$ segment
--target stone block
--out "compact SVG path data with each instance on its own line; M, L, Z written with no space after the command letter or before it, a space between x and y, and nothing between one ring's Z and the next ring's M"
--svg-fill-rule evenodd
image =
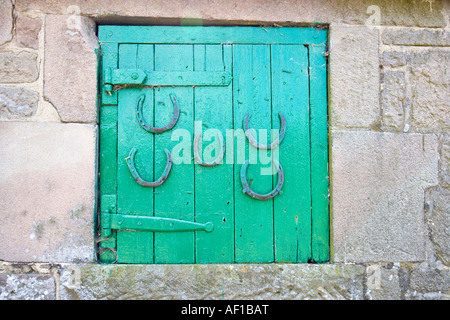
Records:
M55 300L56 296L56 288L54 279L51 275L29 274L0 274L0 300Z
M384 129L400 131L404 130L406 123L406 116L407 114L406 109L409 102L406 98L406 89L405 76L403 72L396 72L388 71L383 74L382 79L381 101L381 105Z
M411 53L408 58L408 64L410 67L409 84L411 93L411 108L412 112L411 119L411 124L412 130L423 132L432 132L436 133L449 131L450 127L450 116L449 107L450 95L448 86L450 82L450 52L442 50L432 50L428 51Z
M42 22L40 18L33 18L22 15L19 15L16 20L15 35L16 42L19 46L34 49L38 49L39 45L39 34L42 26Z
M372 128L380 125L379 86L378 30L363 26L352 27L331 25L330 34L329 81L330 103L330 126L336 128Z
M440 137L441 144L440 167L440 173L441 185L445 187L450 187L450 133L445 133Z
M13 19L13 9L12 5L11 0L0 0L0 22L1 20L0 29L0 45L2 45L12 39Z
M446 265L450 266L450 189L446 188L437 188L432 190L427 194L426 203L427 214L426 218L430 232L430 237L436 257Z
M404 66L406 65L406 56L403 52L399 52L394 51L390 52L384 52L382 56L382 62L383 66L387 66L393 68Z
M450 269L447 267L431 265L426 263L410 267L409 287L405 294L405 299L412 300L450 300Z
M388 29L382 33L382 40L384 44L393 45L418 46L450 46L450 32L443 29L434 30L432 29L419 30L407 28L403 29L394 28L396 29Z
M57 110L63 122L97 122L97 83L98 61L97 56L98 44L95 32L95 22L87 18L75 15L47 15L45 29L45 53L44 76L44 96Z
M39 73L37 63L37 55L33 53L23 51L17 54L10 52L0 52L0 83L11 83L34 82L38 77Z
M38 106L39 96L37 92L30 90L20 86L0 86L0 119L18 119L32 117L36 112Z
M275 264L231 265L223 264L201 265L71 265L62 265L61 274L60 296L62 300L91 300L95 299L114 300L140 300L144 299L157 300L173 300L196 299L203 300L282 299L349 300L363 299L364 275L365 267L360 265L340 265L324 264L320 265L302 264Z
M424 189L438 184L438 138L432 134L383 133L359 131L342 131L334 130L331 134L331 188L333 232L333 249L335 262L353 262L357 263L387 261L423 261L425 257L425 247L426 227L424 221Z
M366 290L365 295L367 299L372 300L399 300L402 294L401 289L399 273L400 266L398 264L390 263L385 264L369 265L366 269Z
M0 171L3 175L0 184L0 260L23 262L70 262L77 261L86 262L94 260L94 216L96 181L96 135L97 129L95 125L27 122L0 122L0 149L2 153L0 160Z
M432 27L445 27L447 23L446 18L443 14L443 0L424 1L410 0L397 1L387 0L362 0L346 1L324 0L307 1L287 0L282 2L270 0L251 0L247 1L233 0L226 1L216 0L205 1L201 0L185 0L177 1L155 0L150 5L139 0L119 1L100 0L93 2L78 0L49 1L43 0L16 0L15 5L17 11L40 10L46 13L57 14L68 14L68 8L76 7L83 16L91 16L97 19L117 23L144 22L158 24L162 22L169 23L178 23L180 18L184 21L194 20L198 23L205 24L217 24L217 20L221 22L226 21L259 25L263 22L273 23L297 22L310 23L315 22L328 23L365 24L368 20L372 20L374 12L368 9L372 6L378 7L379 18L374 20L381 25Z

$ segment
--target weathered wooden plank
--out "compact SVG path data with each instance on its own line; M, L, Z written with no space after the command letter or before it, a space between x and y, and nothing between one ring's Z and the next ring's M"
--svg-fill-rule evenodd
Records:
M99 194L100 198L105 195L116 195L117 189L117 155L116 151L117 141L117 106L102 106L100 110L99 155ZM116 256L114 252L116 248L116 233L114 232L107 238L102 238L100 244L100 252L99 257L101 262L109 263L116 260ZM111 248L114 250L105 250L105 248ZM101 207L100 210L106 209Z
M146 180L153 181L154 177L153 166L154 148L153 135L147 132L140 127L137 120L135 111L138 98L141 94L145 94L144 113L147 121L153 122L153 93L151 89L141 90L134 88L125 88L119 91L118 104L119 113L118 126L118 214L153 215L153 188L144 187L137 184L130 173L125 160L129 155L130 150L134 147L138 150L136 154L136 167L141 176ZM118 262L129 263L153 263L153 232L117 231L117 246ZM135 45L120 45L119 50L119 68L135 68L144 67L153 68L153 45Z
M166 164L166 157L163 150L167 148L171 151L174 161L171 172L166 182L155 190L155 216L190 221L194 221L194 167L190 155L187 156L189 163L178 163L186 152L191 154L191 144L193 129L194 114L193 105L193 88L185 87L178 87L172 88L155 88L155 126L164 126L171 119L173 107L169 94L173 94L176 98L181 111L178 121L172 130L164 132L155 136L155 172L162 172ZM155 263L194 263L194 232L181 232L179 233L155 233ZM155 71L193 71L193 45L155 45ZM180 142L186 144L187 148L180 152L173 149ZM184 138L179 138L179 133ZM172 141L172 133L174 141Z
M233 91L234 125L235 130L243 128L243 118L248 111L251 115L250 127L256 129L266 129L269 136L271 128L271 88L270 59L270 46L264 45L233 45ZM247 195L242 193L242 189L240 177L240 170L243 163L238 158L239 144L236 140L235 149L235 166L234 170L235 184L235 262L274 262L273 237L273 200L260 201L251 198ZM252 189L259 193L266 193L272 190L272 175L261 175L261 168L269 166L255 163L255 155L258 155L258 150L246 143L246 159L250 159L250 166L247 172L247 178Z
M222 163L213 167L207 167L195 164L195 216L196 222L205 223L211 221L214 225L214 231L209 233L196 232L196 263L232 263L234 259L233 182L233 165ZM202 134L199 146L199 153L203 161L211 162L219 156L222 150L216 140L216 134L221 134L225 143L226 129L232 128L233 124L232 99L232 86L227 87L199 87L194 89L195 97L195 119ZM213 45L194 45L195 72L202 71L218 71L231 70L232 65L231 46ZM212 148L215 152L209 152Z
M308 61L308 52L306 46L292 45L272 45L272 82L273 112L272 116L274 127L279 128L278 114L281 112L286 117L286 134L279 148L279 158L284 170L285 179L282 192L274 198L275 257L276 262L307 262L311 255L311 202L310 179L309 96Z
M328 138L327 115L327 94L326 59L324 55L326 49L325 42L321 45L315 46L310 46L309 54L310 70L310 104L311 114L310 118L311 134L311 179L312 201L312 259L317 262L325 262L329 260L329 187L328 164Z
M297 28L281 27L283 28L265 27L215 27L193 26L174 26L170 27L156 26L102 26L99 30L99 38L101 42L137 43L184 44L292 44L318 44L326 42L326 30L320 30L313 27Z

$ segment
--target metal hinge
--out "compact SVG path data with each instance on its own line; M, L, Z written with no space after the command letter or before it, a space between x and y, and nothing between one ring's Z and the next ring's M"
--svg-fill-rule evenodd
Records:
M209 232L213 231L214 227L213 222L201 223L176 219L157 217L139 215L123 214L113 213L116 211L115 202L115 196L102 196L101 227L101 232L102 236L107 237L111 235L111 230L133 230L157 232L172 232L195 231L202 231Z
M104 89L107 93L111 93L114 89L114 85L134 85L157 86L227 86L231 83L232 77L229 72L221 71L146 71L139 69L121 69L105 68L103 80L104 84Z

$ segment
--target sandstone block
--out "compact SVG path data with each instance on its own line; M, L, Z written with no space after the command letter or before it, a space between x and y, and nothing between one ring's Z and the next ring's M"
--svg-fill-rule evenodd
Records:
M54 300L56 297L55 281L51 275L29 274L0 274L0 300Z
M54 262L93 261L94 243L94 229L93 222L95 202L96 160L96 126L83 124L40 123L30 122L0 122L0 149L2 153L0 160L0 169L2 176L0 185L0 260L24 262Z
M327 0L305 1L287 0L282 2L269 0L252 0L248 1L232 0L228 1L212 0L206 2L201 0L185 1L176 1L154 0L150 6L140 0L118 1L101 0L92 2L77 0L50 1L42 0L16 0L15 6L18 11L23 11L39 9L46 13L57 14L67 14L69 8L77 7L81 14L118 23L129 23L129 17L148 18L158 18L157 23L165 22L169 23L178 18L188 20L193 18L203 24L214 24L214 20L247 22L260 25L261 21L274 22L285 22L283 21L359 24L365 24L375 13L367 9L372 6L377 6L379 10L379 25L433 27L445 27L447 22L443 12L443 0L426 1L408 0L399 1L385 0L365 0L343 1Z
M30 117L34 115L38 107L39 95L37 92L18 86L10 87L4 86L0 86L0 119L17 119Z
M423 261L425 257L425 247L426 227L424 221L424 189L438 184L438 143L436 135L382 133L358 131L332 131L331 189L333 228L334 262L352 262L356 263L386 261Z
M37 63L37 55L33 53L27 52L20 52L19 54L15 54L11 52L0 52L0 83L13 83L32 82L37 80L39 73Z
M379 90L379 66L378 43L378 30L367 27L332 26L330 30L330 46L331 52L329 62L330 104L330 126L337 128L370 128L379 125L380 121Z
M442 29L436 30L431 29L429 30L416 30L407 28L403 29L399 29L388 29L382 33L382 39L383 43L391 45L393 44L396 45L419 46L450 46L450 32Z
M10 0L0 0L0 22L1 20L0 27L0 45L2 45L8 41L12 40L13 19L12 8L12 4Z
M409 84L411 88L411 102L412 118L411 125L414 130L422 132L432 132L436 133L449 131L450 127L450 114L449 109L450 93L447 86L450 82L450 52L446 51L433 50L431 51L419 52L410 54L408 63L410 68Z
M321 265L275 264L233 265L216 264L210 265L71 265L64 265L61 271L61 300L77 300L106 299L111 300L140 299L199 299L203 300L236 299L286 299L355 300L363 298L364 275L364 267L360 265L341 265L325 264Z
M403 131L406 123L406 114L405 110L409 101L406 100L406 89L405 76L403 72L393 72L389 71L384 73L382 79L381 102L383 121L383 125L385 128L392 129L399 131Z
M394 51L390 52L384 52L382 58L382 62L384 66L388 66L393 68L400 67L406 65L406 56L403 52L399 52Z
M38 49L39 43L39 35L42 25L41 19L37 18L31 18L23 15L19 15L16 20L16 24L15 33L16 41L18 45L27 48Z
M95 34L95 23L87 18L75 15L50 15L46 17L45 34L45 55L44 78L44 96L57 110L63 122L97 122L97 80L98 64L97 57L98 43Z

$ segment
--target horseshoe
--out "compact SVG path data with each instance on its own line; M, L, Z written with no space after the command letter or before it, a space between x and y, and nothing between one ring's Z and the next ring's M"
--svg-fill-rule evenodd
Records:
M225 145L223 142L222 136L221 135L217 135L218 138L222 147L221 153L216 159L211 162L206 162L202 161L199 155L198 148L198 142L201 135L201 133L200 133L196 135L194 139L193 146L194 157L198 164L207 167L212 167L222 163L225 152Z
M273 150L275 148L280 145L285 135L286 129L286 120L282 113L279 113L279 115L281 126L280 133L277 139L269 145L262 144L258 144L257 140L255 139L249 130L249 121L250 115L248 111L244 118L243 124L245 132L250 144L256 148L261 149L269 149Z
M135 155L137 150L134 146L130 152L128 157L125 159L129 168L130 172L134 179L139 185L147 187L157 187L163 184L166 180L171 170L172 164L172 157L168 149L164 149L166 154L167 160L166 166L160 178L153 182L148 182L142 179L139 174L135 166Z
M275 188L270 192L266 194L261 195L251 190L251 189L248 182L247 181L246 175L249 162L247 159L243 165L242 164L240 176L241 174L241 183L243 188L242 192L247 194L251 197L262 201L267 200L273 198L280 193L284 182L284 172L282 168L281 164L278 163L279 168L278 173L278 182Z
M145 98L145 94L142 94L138 100L136 111L137 118L140 125L146 131L158 134L171 129L175 126L176 122L177 123L180 112L175 96L171 94L169 95L173 103L174 109L171 121L165 126L159 128L148 125L143 116L143 112L142 111Z

